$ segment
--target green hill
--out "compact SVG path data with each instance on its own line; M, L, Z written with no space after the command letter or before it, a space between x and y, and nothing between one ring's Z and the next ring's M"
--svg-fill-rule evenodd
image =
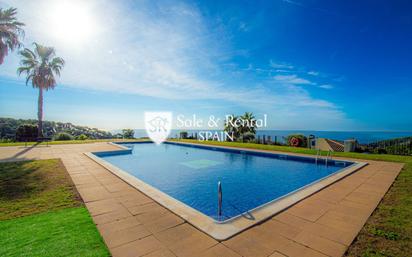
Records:
M68 133L74 137L84 134L90 139L102 139L111 138L114 136L109 132L101 130L96 128L92 128L85 126L80 126L69 123L49 121L43 121L43 134L48 137L52 137L56 134L62 132ZM17 129L20 125L27 124L37 125L37 120L29 119L0 118L0 139L9 139L13 140Z

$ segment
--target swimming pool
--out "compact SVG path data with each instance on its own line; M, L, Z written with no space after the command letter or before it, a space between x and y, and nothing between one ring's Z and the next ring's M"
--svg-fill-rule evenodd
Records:
M256 220L254 213L270 205L292 196L297 199L295 195L343 171L353 170L360 167L360 163L340 160L330 160L326 163L324 159L319 160L309 157L211 146L170 142L164 143L158 146L150 142L141 142L137 143L121 143L127 150L93 153L97 159L117 175L126 175L125 179L129 184L131 180L138 183L137 188L150 196L153 192L158 195L160 190L161 198L156 200L181 216L191 216L200 214L200 220L205 221L204 216L209 217L215 224L225 224L241 218L248 220ZM222 202L221 215L218 215L218 182L221 182L223 195Z

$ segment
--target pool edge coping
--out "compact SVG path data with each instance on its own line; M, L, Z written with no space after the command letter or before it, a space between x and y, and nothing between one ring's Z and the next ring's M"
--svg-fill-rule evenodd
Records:
M313 182L286 195L259 206L249 211L248 214L254 218L250 219L241 214L224 222L219 222L195 209L172 197L123 170L100 158L91 152L86 152L85 155L111 172L125 182L149 197L189 223L195 227L219 241L224 241L238 234L251 227L261 223L269 219L279 213L291 207L297 203L318 192L328 186L348 176L367 165L369 163L350 160L353 164L319 180ZM212 148L235 149L266 153L278 153L275 151L271 151L255 149L249 149L237 147L230 147L171 141L174 143L185 145L194 145L209 146ZM111 145L121 148L123 150L105 151L101 152L122 152L130 148L114 143L110 142ZM287 155L303 156L299 154L281 153ZM343 159L339 158L339 160L346 161ZM303 155L309 157L310 155Z

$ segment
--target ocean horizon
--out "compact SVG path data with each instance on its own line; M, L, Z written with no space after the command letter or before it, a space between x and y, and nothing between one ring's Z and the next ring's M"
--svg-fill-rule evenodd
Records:
M359 143L364 144L372 143L378 141L397 138L408 137L412 136L412 131L328 131L306 130L257 130L257 136L270 136L273 142L275 139L279 142L284 142L284 138L292 134L302 134L306 136L313 135L316 137L327 138L342 141L349 139L356 139ZM183 130L173 129L170 134L170 137L178 137L180 132L184 131L188 132L189 136L196 133L200 131L211 131L213 132L222 130ZM136 138L147 137L146 129L134 129L135 135ZM120 130L113 130L112 133L120 133Z

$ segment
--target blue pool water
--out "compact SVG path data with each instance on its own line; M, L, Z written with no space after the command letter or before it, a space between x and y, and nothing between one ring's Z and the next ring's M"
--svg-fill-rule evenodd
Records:
M203 146L199 147L183 145L172 143L165 143L158 146L152 143L121 144L133 149L131 153L115 154L94 153L99 157L129 173L148 184L201 212L217 220L225 220L243 213L283 196L340 170L352 164L348 162L330 162L327 167L322 161L317 166L313 158L283 155L247 152L229 149L222 149ZM217 182L221 180L223 195L222 217L217 218Z

